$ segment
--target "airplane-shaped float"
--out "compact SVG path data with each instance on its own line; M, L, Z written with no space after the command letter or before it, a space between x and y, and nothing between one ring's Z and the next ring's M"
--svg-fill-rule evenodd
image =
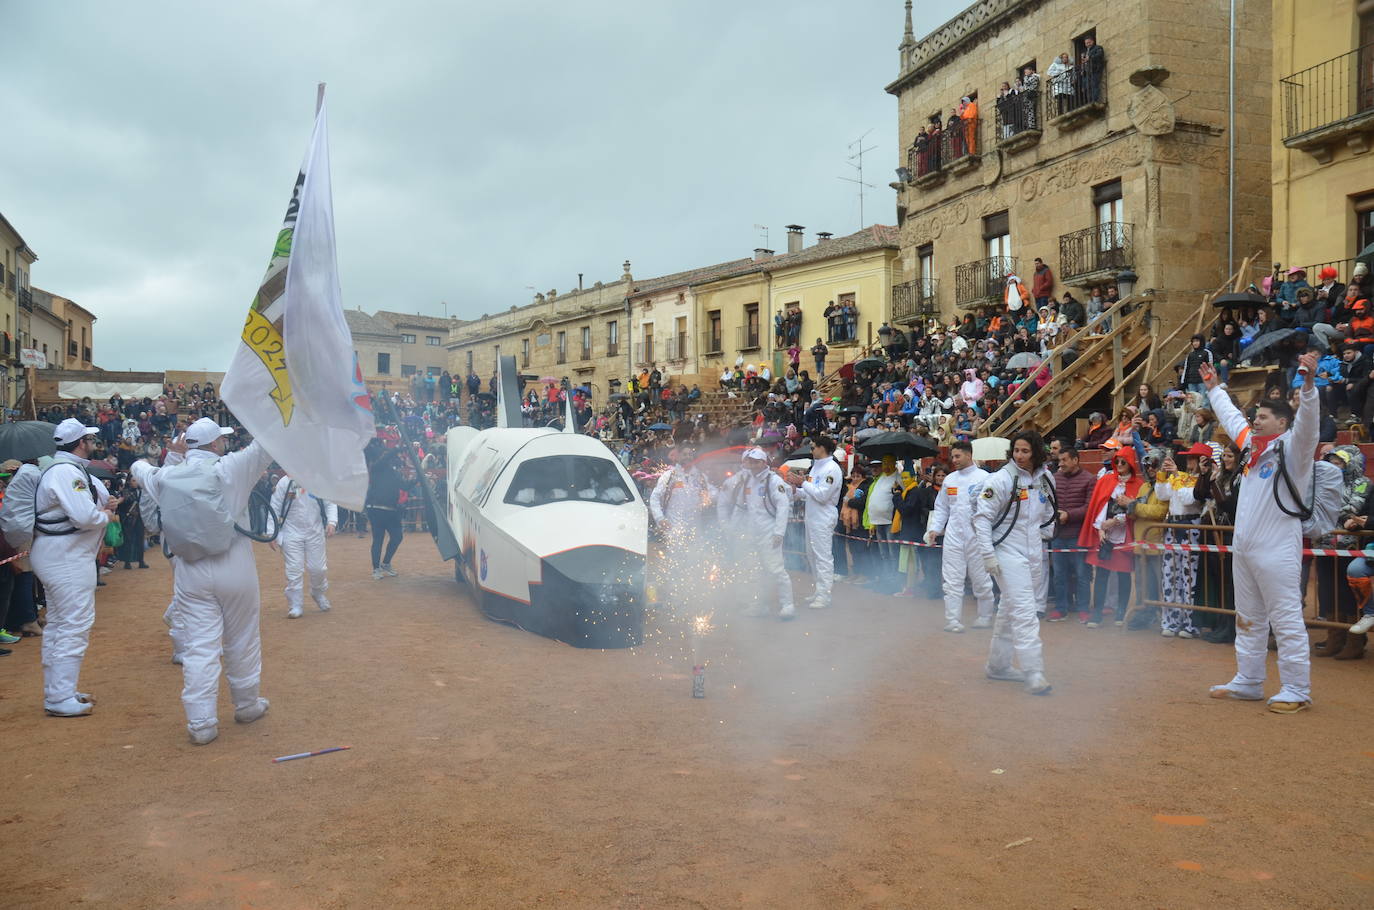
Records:
M470 585L485 616L582 648L618 648L639 645L643 638L648 515L646 507L626 469L600 441L576 432L569 395L563 431L522 427L514 357L501 356L498 364L497 427L481 431L465 425L447 431L447 520L452 536L437 534L441 554L455 559L457 579Z

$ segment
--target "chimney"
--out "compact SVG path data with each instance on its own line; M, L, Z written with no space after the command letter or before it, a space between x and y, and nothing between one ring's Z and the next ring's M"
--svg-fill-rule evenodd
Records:
M832 238L833 234L829 232L817 232L817 244L820 245L828 242Z
M762 262L770 260L774 256L774 251L763 248L755 248L754 253L754 262Z
M800 225L793 224L786 225L788 249L789 254L800 252L803 247L803 235L804 227Z

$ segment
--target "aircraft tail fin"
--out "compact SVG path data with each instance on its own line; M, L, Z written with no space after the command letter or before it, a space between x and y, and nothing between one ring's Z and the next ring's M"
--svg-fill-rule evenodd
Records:
M496 414L497 428L518 427L523 425L520 407L520 398L519 383L514 356L502 355L498 359L497 403Z

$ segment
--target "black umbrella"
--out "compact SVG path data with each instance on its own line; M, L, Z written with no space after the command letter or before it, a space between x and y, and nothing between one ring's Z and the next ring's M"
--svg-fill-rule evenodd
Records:
M873 357L867 357L855 363L855 371L867 371L881 369L887 367L887 362L881 358Z
M630 397L629 395L621 393L617 393L609 396L607 400L614 401L628 400Z
M813 451L811 446L805 445L788 455L786 460L808 460L813 459Z
M30 461L40 457L53 455L57 449L53 436L56 426L44 421L21 421L0 425L0 461L12 459L23 461Z
M1240 362L1246 361L1296 335L1305 334L1291 328L1283 328L1258 335L1244 350L1238 358Z
M1213 304L1217 308L1238 307L1261 307L1269 305L1270 301L1261 295L1250 292L1225 293L1214 299Z
M858 445L857 451L866 457L875 458L891 455L897 458L921 458L938 455L938 445L932 439L905 432L888 431L875 435Z
M843 416L860 415L866 413L867 409L861 406L848 406L841 409L838 413Z
M87 470L90 475L103 481L109 481L114 479L114 472L106 466L96 463L92 463L87 466Z

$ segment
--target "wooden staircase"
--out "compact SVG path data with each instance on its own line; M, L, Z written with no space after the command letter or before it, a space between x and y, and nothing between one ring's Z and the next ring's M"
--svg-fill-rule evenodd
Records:
M1031 397L1017 405L1014 399L1004 402L984 421L977 434L981 436L1009 436L1021 429L1033 429L1045 435L1074 416L1093 396L1110 386L1115 407L1119 407L1124 391L1144 365L1144 357L1151 350L1153 301L1149 298L1128 297L1074 333L1047 357L1052 378ZM1063 358L1068 351L1076 351L1078 356L1066 365ZM1110 319L1111 331L1103 333L1100 327Z

